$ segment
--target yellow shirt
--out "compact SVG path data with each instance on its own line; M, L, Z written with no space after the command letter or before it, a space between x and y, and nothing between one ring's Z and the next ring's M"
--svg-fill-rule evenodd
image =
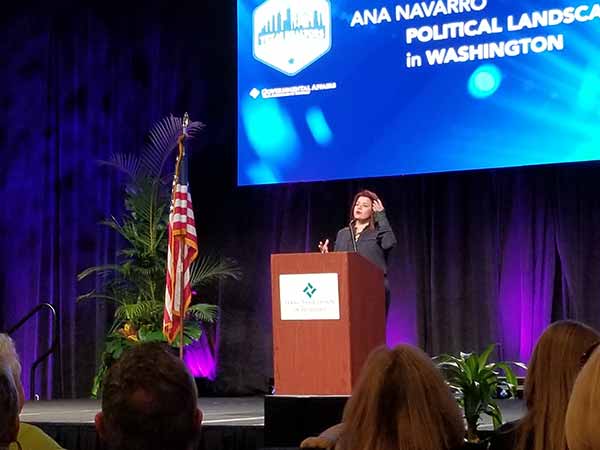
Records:
M21 422L17 439L23 450L63 450L61 446L39 428L35 426ZM18 450L18 446L14 443L9 446L9 450Z

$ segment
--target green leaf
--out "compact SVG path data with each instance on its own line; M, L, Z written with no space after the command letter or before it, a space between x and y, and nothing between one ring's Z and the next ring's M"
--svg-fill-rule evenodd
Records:
M102 384L106 374L108 370L108 366L106 364L102 359L101 363L93 379L93 382L91 390L91 397L94 399L98 399L101 394L102 390Z
M515 375L509 365L505 363L497 363L496 366L502 369L506 378L507 383L513 396L516 395L517 386L518 384L517 379Z
M133 342L129 341L123 337L114 337L107 340L105 351L111 358L115 360L119 359L125 349L133 345Z
M193 318L199 321L208 322L212 323L216 319L218 310L218 306L209 304L196 304L189 307L187 312L188 316Z
M521 367L519 364L502 362L498 363L488 363L489 358L496 345L492 344L485 349L480 355L473 353L462 353L458 356L444 355L434 359L445 377L450 387L457 394L457 402L462 409L473 439L482 414L492 417L495 429L502 424L502 415L494 399L498 386L509 385L516 385L516 378L510 367L511 364ZM506 382L500 378L501 371L506 375Z
M511 362L511 364L524 370L527 371L528 369L527 365L521 362Z
M166 339L162 331L163 330L146 330L143 326L139 331L140 342L166 342Z
M432 358L434 362L440 361L439 365L440 364L445 363L450 363L456 365L460 365L463 363L463 359L454 356L452 355L445 354Z
M115 317L118 319L130 321L136 324L150 323L154 322L162 316L164 306L162 303L155 301L138 301L140 302L129 304L124 304L118 307L115 313Z
M198 324L193 322L191 323L189 322L185 324L184 329L184 335L189 338L193 341L197 340L201 337L202 331L202 330L198 325Z
M105 264L107 265L94 266L86 269L81 272L77 275L77 280L80 281L92 274L103 275L114 272L120 272L122 266L115 264Z
M239 280L241 277L241 271L236 263L231 260L225 259L219 259L208 255L204 255L193 263L191 268L190 281L193 288L196 289L216 281L228 278Z
M465 373L469 380L473 381L477 377L478 369L478 359L477 355L473 354L469 354L465 361Z
M164 166L174 150L177 146L177 138L182 134L182 119L179 117L170 116L164 118L153 126L149 134L149 141L144 150L142 160L142 165L147 173L155 177L160 177L164 170ZM190 137L197 135L205 126L199 122L191 122L187 128L187 132Z
M84 294L80 295L76 297L76 302L78 303L86 300L95 298L96 299L101 299L113 302L119 304L120 300L112 296L99 293L98 293L94 290Z
M189 345L196 341L200 338L202 334L202 330L199 325L195 322L191 322L187 321L184 326L184 346ZM180 348L180 339L178 335L171 345L175 348Z
M486 366L487 362L488 359L494 349L495 349L496 345L494 344L490 344L481 354L479 357L479 363L481 367L482 367Z
M100 224L108 227L112 229L118 233L128 241L130 241L130 237L125 231L122 226L113 215L112 217L108 219L100 222Z
M484 413L492 418L494 429L498 429L502 424L503 423L501 410L499 408L495 403L490 403Z
M104 161L100 161L100 164L110 166L126 174L133 179L139 176L140 170L140 161L138 157L132 154L114 153L109 158L109 160Z

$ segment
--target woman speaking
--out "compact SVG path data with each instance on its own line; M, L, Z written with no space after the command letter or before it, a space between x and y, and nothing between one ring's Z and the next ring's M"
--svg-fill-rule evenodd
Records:
M390 291L387 276L387 265L388 253L396 245L396 238L385 214L384 206L376 194L365 189L356 194L350 210L350 225L338 231L334 246L334 251L357 252L379 267L384 272L385 304L386 318L388 312L390 300ZM319 243L319 249L323 254L328 252L329 239Z

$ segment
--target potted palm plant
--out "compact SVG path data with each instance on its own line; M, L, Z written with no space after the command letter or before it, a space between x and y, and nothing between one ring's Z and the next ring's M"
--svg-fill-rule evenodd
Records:
M83 280L93 275L97 276L97 288L77 297L78 302L91 300L106 301L115 306L114 317L106 338L104 351L94 380L91 394L94 398L100 394L102 380L110 365L119 358L127 347L143 342L167 342L162 332L167 246L167 231L172 174L168 173L166 167L171 158L182 130L182 118L170 116L160 121L151 130L148 143L139 155L125 154L116 154L103 163L120 171L125 175L124 194L124 213L120 219L111 217L101 223L119 234L124 243L115 262L111 264L87 268L78 275L78 280ZM192 264L190 281L194 296L184 324L184 346L200 338L202 331L201 322L211 322L216 319L217 309L215 305L197 301L197 292L215 281L228 278L239 279L241 271L233 261L212 256L202 252L200 257ZM191 122L186 130L192 139L203 127L200 122ZM180 342L176 339L171 346L178 347Z
M467 443L477 444L482 442L478 428L483 414L491 417L495 430L503 423L501 411L496 401L496 395L499 390L504 390L511 393L513 398L516 398L517 379L510 365L526 369L525 364L514 362L487 362L496 345L491 343L481 354L473 353L460 353L458 356L447 354L434 358L442 371L450 387L455 393L458 402L463 411L467 428Z

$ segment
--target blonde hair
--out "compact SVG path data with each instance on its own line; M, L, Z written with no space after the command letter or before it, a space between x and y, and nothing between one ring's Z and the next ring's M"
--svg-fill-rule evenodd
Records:
M590 358L581 371L576 380L568 406L566 416L565 431L567 443L570 450L595 450L600 448L600 433L598 407L600 403L600 350L597 348L592 354Z
M440 372L427 355L420 350L408 345L400 345L391 350L385 347L378 348L371 353L344 411L344 431L336 448L347 450L445 450L459 447L463 443L465 431L460 410Z
M531 359L525 382L525 392L527 412L517 428L516 450L566 450L567 446L564 429L566 410L573 385L581 366L581 356L600 336L595 330L581 323L573 321L559 321L549 326L538 340Z
M21 366L18 355L16 351L14 343L12 339L8 335L4 333L0 333L0 360L3 365L7 365L10 369L16 382L20 380L21 374Z
M13 340L6 334L0 332L0 365L11 372L17 390L20 410L23 406L25 401L25 396L21 379L22 368L20 362L18 354L17 354Z

